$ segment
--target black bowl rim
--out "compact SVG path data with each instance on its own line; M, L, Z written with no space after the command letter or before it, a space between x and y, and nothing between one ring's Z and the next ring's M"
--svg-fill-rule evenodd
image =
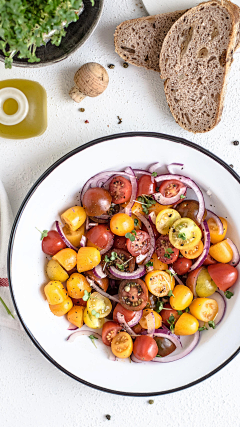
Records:
M76 376L64 368L55 361L41 346L28 328L20 314L15 297L11 277L12 254L15 236L18 224L26 206L32 195L48 175L57 167L66 160L78 153L90 147L110 140L128 137L134 137L138 136L143 137L149 137L168 140L176 143L188 146L198 151L203 153L214 160L222 166L240 183L240 176L228 165L221 159L206 149L194 143L182 138L154 132L143 132L130 132L110 135L96 139L74 149L62 157L46 170L35 183L27 194L20 207L16 216L11 232L8 249L7 269L8 273L9 286L14 306L21 323L26 332L34 344L40 351L52 364L70 377L85 385L101 391L123 396L140 397L148 397L168 394L186 389L200 383L209 378L224 367L238 355L240 351L240 347L227 359L223 363L206 375L194 381L183 386L168 390L150 393L131 393L108 389L88 382Z
M64 54L58 58L54 60L42 62L30 63L23 63L13 59L12 66L12 67L31 68L39 68L49 66L53 64L55 64L64 60L71 55L81 47L88 39L96 28L98 24L102 14L104 2L104 0L99 0L99 4L98 13L96 18L93 22L87 33L84 36L68 53ZM0 62L5 62L5 56L4 56L0 54Z

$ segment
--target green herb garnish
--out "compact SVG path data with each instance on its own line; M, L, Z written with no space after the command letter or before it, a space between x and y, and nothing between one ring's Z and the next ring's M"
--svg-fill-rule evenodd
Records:
M174 329L175 317L172 315L170 315L167 321L168 322L170 326L170 329L173 333Z
M91 340L94 346L97 348L97 347L94 340L95 340L99 339L93 335L90 335L89 337Z
M116 264L116 266L117 266L119 270L124 271L125 267L125 265L123 264Z
M146 267L153 267L153 262L149 261L150 262L146 263Z
M204 325L204 326L198 328L198 331L202 331L207 330L209 329Z
M177 273L175 272L173 272L167 269L168 270L165 270L170 276L171 277L175 276Z
M214 321L209 321L208 323L209 327L213 328L214 330L216 326Z
M82 297L83 301L88 301L89 297L90 299L91 293L86 290L84 290L84 296Z
M48 230L46 230L40 231L36 226L35 228L40 232L41 236L40 238L41 242L46 236L47 238L48 232Z
M224 294L225 295L227 299L231 299L231 298L234 294L233 293L229 291L225 291Z
M165 252L164 257L170 259L171 258L171 254L175 253L174 252L171 248L166 248Z
M93 309L91 313L93 315L97 318L101 317L99 316L101 315L97 312L95 312L97 311Z
M139 223L138 219L136 217L134 220L134 226L137 227L138 227Z
M12 316L13 319L15 319L14 315L12 313L1 297L0 296L0 301L6 310L8 314Z
M160 313L163 309L164 308L163 303L162 301L158 301L156 304L156 312Z
M187 197L185 195L181 195L180 198L181 199L183 199Z
M183 311L179 310L177 310L178 315L182 315L183 313Z
M186 234L184 233L179 233L178 236L179 239L186 240Z
M131 231L133 232L129 232L125 234L125 237L129 239L131 242L135 241L136 231L134 230Z
M158 176L157 172L153 172L152 175L153 177L157 177Z
M171 289L168 293L168 297L172 297L171 296L175 297Z
M147 196L144 195L137 197L137 201L141 203L142 205L142 209L145 214L148 214L149 212L149 208L150 208L157 203L156 202L151 196Z
M185 311L187 314L190 310L188 306L185 310Z

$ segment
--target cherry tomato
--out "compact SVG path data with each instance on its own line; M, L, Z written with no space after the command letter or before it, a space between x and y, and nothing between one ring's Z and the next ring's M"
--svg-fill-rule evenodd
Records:
M136 357L140 360L146 361L150 361L154 359L158 353L158 347L156 341L152 338L151 337L142 335L143 336L138 336L134 342L133 347L133 352Z
M162 319L160 315L155 311L151 309L144 309L143 312L143 314L140 320L139 319L139 323L143 329L148 329L147 321L146 318L148 315L148 314L152 312L154 316L155 322L155 329L157 329L161 327L162 323Z
M231 266L231 265L218 263L218 264L208 266L208 271L212 279L220 290L225 291L231 287L237 281L238 277L238 271L235 267Z
M79 206L74 206L65 211L61 216L63 222L67 224L71 231L75 231L79 229L84 223L86 219L86 213L83 207Z
M82 237L85 233L85 222L80 228L75 231L72 231L66 224L63 228L63 232L65 236L70 242L73 246L78 247L80 247L80 242Z
M130 310L137 311L142 310L147 305L148 299L148 290L146 285L144 281L140 279L135 279L133 280L125 280L121 281L119 288L118 294L119 298L119 301L123 307Z
M184 257L179 257L173 264L173 268L175 272L179 275L183 275L187 273L192 265L192 263L191 259L188 259Z
M181 218L180 213L173 209L164 209L159 212L156 218L156 225L157 231L161 234L165 235L168 234L171 227L174 223L177 220Z
M67 314L67 318L70 323L80 328L83 326L83 322L84 308L83 306L73 306Z
M125 308L119 303L118 303L115 308L113 312L113 320L116 322L118 322L117 313L123 314L127 323L131 321L135 315L135 312L133 311L131 311Z
M93 246L100 250L105 249L112 241L113 243L113 237L114 237L108 225L106 225L100 224L102 225L95 226L90 229L86 234L87 240L88 238L87 246Z
M169 327L169 323L168 321L170 316L173 316L175 320L174 319L174 323L178 320L180 316L177 311L178 310L174 310L169 303L165 303L167 304L164 304L164 307L161 311L162 322L167 326Z
M184 184L177 180L167 180L162 182L159 188L159 192L165 197L170 198L175 196L179 193L180 189L184 187ZM180 200L178 203L182 202L181 201L181 198Z
M199 224L197 220L197 216L199 209L199 202L198 202L195 200L183 200L176 208L176 210L180 213L181 217L188 218L192 219L198 226ZM206 209L203 217L203 221L206 217L207 213Z
M131 272L133 272L135 268L135 258L134 258L127 252L121 249L115 249L109 251L105 254L103 255L102 260L102 266L104 271L108 276L109 277L113 279L117 279L110 273L109 268L110 266L114 266L116 268L120 271ZM123 269L119 268L119 265L123 265ZM108 259L107 263L106 259Z
M221 234L220 235L218 226L214 218L209 218L209 220L207 221L210 233L210 239L211 243L215 244L220 242L224 239L227 232L227 222L225 218L219 217L223 225L223 234Z
M154 252L152 258L151 257L151 261L153 264L153 269L156 270L166 270L168 269L168 265L164 262L160 261L157 256L156 252Z
M206 322L214 320L218 312L218 305L216 301L212 299L208 298L197 298L195 299L194 299L189 308L190 309L190 313L199 320Z
M158 259L162 262L166 264L170 264L174 263L177 259L180 251L171 244L167 235L162 235L157 239L156 244L156 252Z
M132 328L134 332L138 335L140 335L144 330L139 323L133 327Z
M108 321L103 325L102 332L102 340L105 345L110 346L113 339L118 333L122 328L121 327L118 323L112 321Z
M113 215L113 216L110 221L110 228L112 232L116 235L121 236L125 236L125 234L134 230L134 221L131 217L124 213L120 213Z
M202 253L204 248L203 242L200 240L197 244L189 249L180 250L180 252L185 258L192 259L198 258Z
M115 176L111 181L109 186L109 190L110 194L112 197L112 202L116 204L120 204L129 201L132 191L132 186L129 180L128 181L125 177L119 176Z
M199 274L198 274L196 286L196 292L197 296L202 297L208 297L214 294L214 293L217 289L217 287L213 280L212 280L210 275L206 267L202 267Z
M127 239L123 236L115 236L114 241L113 247L118 249L122 249L126 251L127 251Z
M81 274L77 273L73 273L67 281L67 287L68 293L71 298L79 299L83 297L84 295L84 291L91 292L91 288L86 278Z
M53 230L52 230L48 232L47 236L43 238L42 243L42 250L45 254L53 256L61 250L67 247L66 246L66 245L57 231Z
M168 356L170 354L176 349L176 345L169 340L169 339L161 337L155 337L154 340L156 341L158 348L158 355L162 357Z
M126 332L119 332L112 340L111 345L111 349L114 355L119 358L128 358L131 354L133 350L133 342L131 336Z
M44 292L46 296L48 303L51 305L59 304L66 300L68 298L68 294L65 288L60 281L50 281L44 288Z
M232 249L228 243L227 240L224 240L211 246L209 250L209 254L217 261L221 263L227 263L231 261L233 256L233 252Z
M173 295L171 296L169 301L172 308L176 310L183 310L187 308L189 306L193 299L193 294L189 288L187 286L183 285L176 285L174 289Z
M81 298L78 299L72 298L73 305L76 306L81 306L86 307L87 305L87 301L85 301Z
M61 250L56 254L54 255L52 259L57 261L65 270L69 271L73 269L76 266L77 262L77 254L74 250L69 248L66 248Z
M212 265L217 263L217 261L213 259L209 253L208 253L207 257L204 262L203 265Z
M65 282L69 277L68 273L64 270L56 260L51 259L48 263L47 266L46 271L48 276L50 280L56 280L61 282Z
M148 233L140 230L141 231L136 231L135 240L131 241L128 237L127 242L127 247L128 251L132 256L136 257L139 255L143 255L147 253L149 251L150 247L150 237Z
M88 310L90 313L98 318L103 318L107 317L110 313L112 309L112 305L110 300L106 297L97 292L93 292L87 302L87 306Z
M197 319L195 317L188 313L183 313L178 320L175 325L174 333L177 335L184 336L192 335L197 332L199 327L199 323Z
M173 246L178 249L185 250L191 249L198 244L201 239L202 235L201 229L198 227L194 221L188 218L181 218L174 223L170 229L169 234L169 239Z
M159 297L167 296L169 292L170 291L174 288L175 284L175 280L173 276L171 277L167 272L158 270L154 270L146 274L145 281L148 288L151 293L156 296Z
M99 250L95 248L91 247L81 247L78 252L77 257L77 268L79 273L87 271L92 269L98 265L101 261L101 256Z
M83 201L83 206L88 216L99 216L103 214L107 213L111 206L112 199L110 193L106 190L102 188L91 188L87 190L83 196L82 203Z
M91 313L88 309L88 307L85 307L84 311L84 315L83 319L85 324L90 328L93 329L97 329L102 328L102 327L105 322L104 318L97 317Z
M157 309L158 297L154 295L150 292L149 291L148 301L146 307L147 308L149 308L155 310Z
M137 197L144 195L150 195L155 193L156 191L156 183L154 179L152 183L152 177L148 175L142 175L138 181L138 186Z
M49 303L49 307L52 313L56 316L60 317L64 315L70 311L73 306L73 305L72 301L70 297L66 297L68 298L64 300L64 301L58 304L50 305Z
M91 279L93 280L106 292L108 288L109 284L109 278L107 277L102 279L96 276L92 270L88 270L90 271L86 271L85 274L87 276Z

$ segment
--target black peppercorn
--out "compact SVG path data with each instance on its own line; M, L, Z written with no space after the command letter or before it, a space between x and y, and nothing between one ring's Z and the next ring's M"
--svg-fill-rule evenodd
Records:
M233 145L236 146L240 145L239 144L239 142L240 141L237 140L233 141Z
M115 65L113 64L109 64L108 67L110 69L114 69L115 67Z
M108 413L106 416L107 421L108 420L112 419L111 418L111 417Z
M126 62L124 62L123 65L124 68L128 68L129 64Z

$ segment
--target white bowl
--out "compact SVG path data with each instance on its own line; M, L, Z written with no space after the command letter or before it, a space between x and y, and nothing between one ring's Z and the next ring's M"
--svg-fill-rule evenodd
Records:
M43 287L47 280L45 273L46 256L42 253L39 234L35 227L42 229L50 229L61 212L72 205L79 202L79 191L88 178L102 170L120 170L129 165L133 167L145 169L150 164L158 161L165 165L174 162L185 163L183 174L192 178L205 190L209 189L213 192L211 198L205 194L206 206L220 215L227 218L229 224L228 235L240 248L240 228L239 215L240 209L239 186L240 178L228 165L205 149L185 140L165 135L145 132L115 135L93 141L72 151L58 161L46 171L34 185L26 197L16 217L10 240L9 249L8 270L11 294L19 317L24 328L37 348L57 367L76 380L101 390L125 395L146 396L162 394L184 389L209 377L228 363L240 351L239 321L240 301L239 284L235 284L234 297L227 301L227 310L224 319L215 330L211 330L201 333L200 342L193 352L181 360L171 363L130 363L129 359L113 362L108 359L106 346L97 341L97 350L88 337L80 337L72 344L65 340L69 334L67 319L55 317L50 311L43 295Z

